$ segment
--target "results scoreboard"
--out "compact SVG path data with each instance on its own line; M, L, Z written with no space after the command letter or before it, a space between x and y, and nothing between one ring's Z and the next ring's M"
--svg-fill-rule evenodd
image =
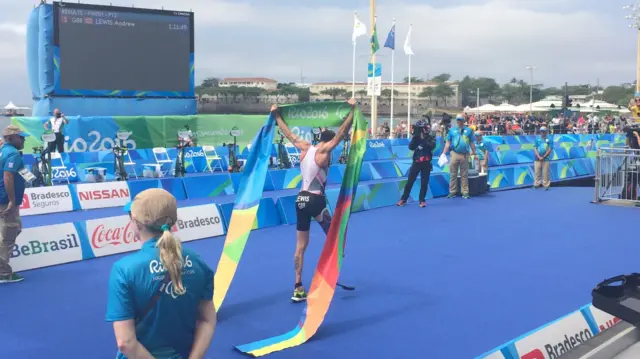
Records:
M167 97L194 97L194 18L192 12L168 11L59 2L54 2L54 58L55 94L63 96Z

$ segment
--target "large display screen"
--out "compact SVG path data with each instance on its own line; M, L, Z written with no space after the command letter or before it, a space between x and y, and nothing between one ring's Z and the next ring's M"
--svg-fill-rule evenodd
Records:
M194 97L193 60L194 46L193 13L93 5L61 2L54 2L54 37L55 93L59 95L82 96L155 97Z

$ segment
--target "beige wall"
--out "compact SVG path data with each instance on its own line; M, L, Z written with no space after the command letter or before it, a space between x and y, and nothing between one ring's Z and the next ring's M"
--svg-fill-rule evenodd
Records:
M273 90L277 89L277 82L265 81L256 81L249 79L244 80L242 79L236 79L238 80L228 81L223 80L219 84L220 87L229 87L233 86L242 87L253 87L262 88L266 90Z
M429 82L426 83L411 83L411 90L412 104L415 102L428 106L432 106L445 107L442 99L434 97L430 99L417 97L426 87L436 87L437 83ZM335 83L315 83L311 85L310 90L312 94L311 100L321 101L333 99L330 96L321 94L322 91L334 88L339 88L351 92L353 84L344 82L337 82ZM394 96L394 108L397 104L397 101L408 101L409 93L409 85L406 83L397 83L392 87L399 93ZM459 107L461 99L458 89L458 85L454 82L449 83L455 94L455 95L446 99L446 107ZM356 99L361 102L370 100L369 96L357 94L362 90L366 91L367 87L367 83L355 83ZM382 89L391 89L391 83L382 83ZM378 102L382 104L390 101L386 99L379 98Z

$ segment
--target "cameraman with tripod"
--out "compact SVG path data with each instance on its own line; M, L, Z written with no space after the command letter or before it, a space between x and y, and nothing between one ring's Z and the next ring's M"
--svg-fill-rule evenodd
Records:
M413 126L413 136L408 148L413 151L413 162L409 171L408 179L404 189L404 192L400 200L397 204L399 206L404 206L408 199L414 183L419 172L421 176L421 186L419 196L419 205L424 208L426 205L426 196L428 188L429 179L432 168L431 159L432 161L432 152L436 145L435 138L430 135L431 130L429 125L423 120L419 120Z

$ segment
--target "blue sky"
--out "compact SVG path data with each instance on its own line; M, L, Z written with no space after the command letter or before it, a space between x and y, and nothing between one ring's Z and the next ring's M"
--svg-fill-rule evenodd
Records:
M534 82L556 87L565 83L599 83L606 85L633 81L635 77L637 41L637 33L629 28L622 6L627 2L588 0L385 0L377 0L378 32L382 44L395 16L397 29L394 78L400 79L408 74L408 60L401 50L409 25L413 24L412 46L414 51L411 71L413 76L426 77L448 71L457 80L466 75L495 77L501 83L513 77L528 79L527 64L537 65ZM301 75L306 82L351 80L351 35L354 11L358 12L361 20L369 25L369 0L268 0L135 0L135 6L195 11L196 24L196 70L197 82L206 77L256 76L270 77L282 82L301 82ZM24 25L35 1L0 0L0 47L0 104L11 100L18 104L30 106L31 101L26 76L24 41ZM357 46L356 72L358 80L366 80L368 40L360 37ZM391 75L391 52L383 48L378 59L382 64L384 80L389 80ZM113 0L95 0L91 3L131 6L132 1Z

